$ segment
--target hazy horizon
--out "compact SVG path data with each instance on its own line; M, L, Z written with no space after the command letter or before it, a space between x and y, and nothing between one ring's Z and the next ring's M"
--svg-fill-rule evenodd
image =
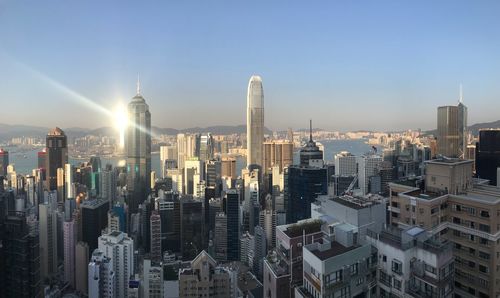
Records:
M137 73L140 74L143 95L149 105L154 126L179 129L220 125L241 125L245 123L247 83L252 74L262 75L265 100L265 126L272 130L300 129L306 127L311 117L318 128L341 131L372 130L435 129L437 106L458 104L459 84L463 84L465 105L469 107L469 124L497 121L500 107L500 17L500 2L447 1L424 1L402 3L395 1L381 1L293 3L288 1L240 3L227 1L215 2L167 2L91 1L70 3L51 1L28 3L13 1L0 1L0 81L2 86L0 122L26 125L95 128L112 125L109 114L119 103L126 104L135 94Z

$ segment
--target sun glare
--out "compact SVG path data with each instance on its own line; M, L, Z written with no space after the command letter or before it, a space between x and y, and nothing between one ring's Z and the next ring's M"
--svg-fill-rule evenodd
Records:
M123 104L119 104L121 105L118 105L114 112L114 125L115 129L119 132L120 138L120 147L123 148L124 146L124 137L128 122L128 117L127 112Z

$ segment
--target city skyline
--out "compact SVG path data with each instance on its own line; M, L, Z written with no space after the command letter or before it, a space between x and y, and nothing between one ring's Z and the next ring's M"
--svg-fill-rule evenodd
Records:
M435 4L426 1L403 6L389 1L381 4L320 3L315 6L255 3L255 7L244 7L238 4L173 3L133 5L93 4L56 4L52 2L36 5L8 2L1 3L0 36L4 42L0 46L0 62L4 67L0 81L5 82L3 107L0 113L1 123L20 124L50 127L96 127L111 126L107 112L114 110L119 103L124 104L134 94L136 75L140 72L144 96L148 99L152 112L163 116L154 118L152 126L182 128L218 125L240 125L244 123L247 79L254 74L262 76L266 89L266 127L275 130L303 128L308 119L314 118L316 127L331 130L373 130L430 129L436 126L435 107L458 104L460 83L464 84L464 102L469 108L469 123L497 121L496 111L500 106L498 84L500 65L496 56L500 49L500 22L494 13L499 7L499 3L487 2L479 6L466 2L446 1ZM54 112L55 106L59 115L57 123L50 117L39 117ZM147 15L149 20L142 22L130 21L140 15ZM40 18L51 12L51 19L40 25ZM76 110L81 117L73 117ZM412 114L405 113L411 106ZM279 117L284 111L288 117Z

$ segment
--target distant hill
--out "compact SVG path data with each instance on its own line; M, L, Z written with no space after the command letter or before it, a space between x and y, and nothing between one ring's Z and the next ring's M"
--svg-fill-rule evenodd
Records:
M175 135L179 133L209 133L220 135L239 134L246 133L246 125L229 126L225 125L218 125L220 126L196 127L184 129L164 128L153 126L152 128L152 132L157 135L165 134L168 135ZM23 136L28 137L44 137L49 130L49 128L33 126L0 124L0 140L4 141L12 139L14 137L19 137ZM62 128L70 138L75 138L87 135L92 135L103 136L116 134L116 130L111 127L103 127L95 129L74 127L70 128ZM267 128L264 128L264 134L270 134L273 132Z
M497 121L481 123L477 123L470 126L468 128L471 132L472 134L476 136L479 134L479 130L481 129L496 128L500 128L500 120L497 120ZM431 134L436 135L437 131L436 129L434 130L432 130L426 131L426 134Z
M469 126L469 130L475 135L478 135L480 129L495 128L500 128L500 120L496 120L498 121L484 123L480 123Z

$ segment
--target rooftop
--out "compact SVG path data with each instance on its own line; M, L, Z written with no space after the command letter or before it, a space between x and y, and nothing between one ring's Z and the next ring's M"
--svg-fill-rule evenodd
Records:
M367 236L402 250L407 250L414 247L418 247L436 254L440 254L443 252L447 252L451 247L451 243L447 241L436 240L430 237L426 230L416 226L411 226L406 228L396 227L391 227L386 229L379 233L369 230L368 229Z
M402 193L402 194L416 198L427 200L430 200L443 196L443 194L439 194L434 192L426 191L420 189L417 189L406 192Z
M382 196L370 194L365 196L357 196L345 195L337 197L330 197L329 199L335 202L343 205L353 209L363 209L383 202L386 200Z
M63 136L65 135L63 131L58 127L54 127L56 128L51 129L48 134L50 136Z
M451 165L468 164L468 163L472 164L474 162L471 160L467 160L456 158L451 158L443 156L440 156L435 159L431 160L425 161L426 164L439 164L443 165L444 164Z
M331 242L330 247L326 249L321 249L321 248L320 244L317 244L315 248L309 248L310 251L317 257L321 260L323 261L330 258L343 254L354 249L358 247L359 246L356 246L346 247L339 243L335 241Z
M324 221L316 219L311 219L307 220L300 221L294 224L285 225L276 227L285 233L288 237L293 238L301 236L305 233L305 234L309 234L319 232L321 232L321 227Z

